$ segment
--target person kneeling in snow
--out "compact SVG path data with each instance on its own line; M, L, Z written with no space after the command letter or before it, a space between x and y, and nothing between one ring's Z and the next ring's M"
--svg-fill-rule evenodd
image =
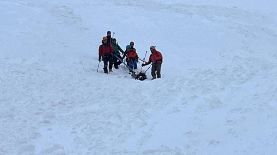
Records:
M107 68L109 64L109 71L112 72L113 56L113 49L111 45L111 44L108 43L108 41L107 37L103 37L102 43L103 44L99 46L99 62L101 61L101 57L104 62L104 73L108 73L108 69Z
M155 46L150 46L151 55L150 56L148 62L147 62L143 64L142 63L142 67L150 64L151 62L152 64L151 72L152 78L152 80L157 78L161 78L161 66L163 59L163 58L162 54L158 51L156 50Z

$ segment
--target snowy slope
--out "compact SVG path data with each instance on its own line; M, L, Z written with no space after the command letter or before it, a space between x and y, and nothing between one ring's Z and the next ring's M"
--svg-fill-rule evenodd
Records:
M33 154L69 155L84 154L106 155L115 154L124 155L203 154L256 154L275 154L277 146L277 110L276 106L277 96L277 60L277 12L275 8L277 2L269 0L265 3L257 0L233 1L176 0L172 1L158 0L125 0L117 1L99 0L63 1L51 2L44 0L0 0L0 7L0 89L0 155ZM150 45L155 45L164 54L164 62L162 68L162 79L156 80L134 81L123 66L109 75L102 74L103 63L100 67L100 73L96 72L98 61L97 49L107 30L112 30L122 48L133 40L141 58Z

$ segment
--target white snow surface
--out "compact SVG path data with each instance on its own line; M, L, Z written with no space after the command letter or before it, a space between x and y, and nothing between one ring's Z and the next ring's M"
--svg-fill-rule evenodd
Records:
M276 155L277 147L277 14L277 1L271 0L262 1L256 0L130 0L61 0L57 1L37 0L0 0L0 147L0 155L224 155ZM138 81L131 78L124 66L107 75L102 72L103 64L100 64L100 72L96 72L98 61L98 47L107 30L111 30L122 48L133 40L141 59L150 45L156 45L158 50L162 52L164 60L161 79L151 81L150 71L147 72L148 80Z

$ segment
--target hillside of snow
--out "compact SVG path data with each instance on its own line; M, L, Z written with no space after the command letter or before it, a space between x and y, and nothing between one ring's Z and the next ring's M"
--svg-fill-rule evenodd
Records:
M0 155L204 155L250 155L273 154L277 151L277 22L276 1L240 0L174 0L170 1L162 0L93 0L62 0L58 1L34 0L0 0L0 140ZM117 70L107 75L102 72L103 64L101 62L98 73L98 48L102 38L108 30L114 31L114 36L123 49L130 41L134 41L139 55L143 59L146 50L150 55L149 46L154 44L164 57L162 68L162 79L150 80L151 76L149 69L147 73L148 79L144 81L133 80L123 65Z

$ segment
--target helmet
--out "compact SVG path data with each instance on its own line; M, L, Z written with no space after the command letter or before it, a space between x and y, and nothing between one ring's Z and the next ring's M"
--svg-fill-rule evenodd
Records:
M132 40L130 43L131 46L134 46L134 42Z
M156 49L156 46L150 46L150 50L155 49Z

